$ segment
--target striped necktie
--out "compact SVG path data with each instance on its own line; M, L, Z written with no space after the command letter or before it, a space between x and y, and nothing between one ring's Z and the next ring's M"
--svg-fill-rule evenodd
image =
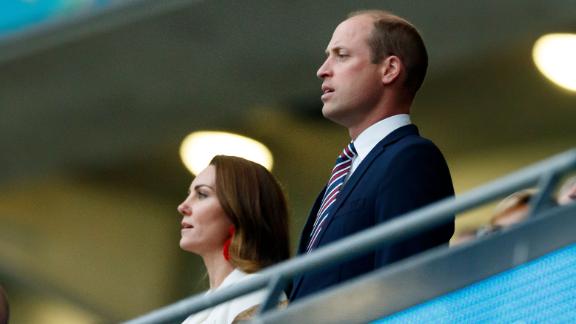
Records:
M310 252L323 228L332 206L333 206L351 168L352 161L357 154L356 150L352 142L342 152L337 159L327 186L310 235L310 239L305 252Z

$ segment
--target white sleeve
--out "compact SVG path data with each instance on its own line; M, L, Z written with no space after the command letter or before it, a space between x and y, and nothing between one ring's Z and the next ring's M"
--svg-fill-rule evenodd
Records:
M232 323L235 318L242 312L254 306L262 304L266 296L267 290L264 289L239 298L235 299L231 301L227 319L226 323Z

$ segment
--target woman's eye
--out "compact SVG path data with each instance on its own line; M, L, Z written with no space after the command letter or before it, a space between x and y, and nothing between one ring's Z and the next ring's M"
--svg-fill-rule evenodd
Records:
M197 192L197 197L200 199L206 198L207 196L207 194L200 191Z

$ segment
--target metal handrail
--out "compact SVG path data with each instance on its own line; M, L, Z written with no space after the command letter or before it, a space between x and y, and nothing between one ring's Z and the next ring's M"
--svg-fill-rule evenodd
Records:
M295 276L318 267L346 261L366 252L377 249L382 243L389 243L420 232L449 220L456 214L473 208L528 186L538 185L541 193L537 200L539 205L544 204L543 194L550 193L561 175L576 168L576 149L572 149L532 165L454 198L447 198L435 203L338 241L309 253L264 269L258 276L208 295L196 295L156 310L125 323L132 324L161 323L176 320L235 298L268 287L271 291L263 305L273 305L277 299L283 284ZM269 306L262 310L268 311Z

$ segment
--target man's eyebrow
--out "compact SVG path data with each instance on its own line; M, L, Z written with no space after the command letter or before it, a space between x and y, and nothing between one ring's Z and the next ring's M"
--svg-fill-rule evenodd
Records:
M342 46L335 46L335 47L328 49L325 50L326 55L329 55L331 53L336 53L342 50L346 50L347 49Z

